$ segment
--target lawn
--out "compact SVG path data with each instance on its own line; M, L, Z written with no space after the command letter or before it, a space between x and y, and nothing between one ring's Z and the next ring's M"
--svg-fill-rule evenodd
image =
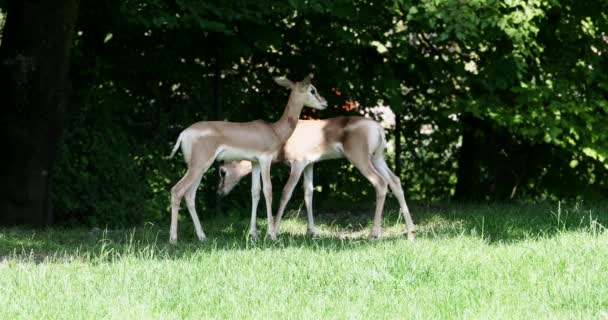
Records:
M606 205L542 203L501 205L469 204L413 205L412 213L418 228L417 241L412 244L401 235L404 227L395 209L386 211L381 239L373 241L366 240L372 218L370 212L321 212L317 214L319 237L312 239L305 237L305 214L292 214L285 219L278 242L259 240L254 243L247 239L247 220L219 219L203 222L208 239L205 243L196 242L190 220L182 215L179 244L168 245L168 225L147 225L127 230L54 229L36 230L4 228L0 232L0 319L176 319L239 318L438 319L464 318L469 319L570 319L575 318L608 319L608 209ZM259 219L260 231L264 231L264 219Z

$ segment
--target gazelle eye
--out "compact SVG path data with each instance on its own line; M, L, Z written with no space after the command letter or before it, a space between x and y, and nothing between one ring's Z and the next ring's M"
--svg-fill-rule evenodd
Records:
M222 167L220 170L220 177L223 178L225 177L226 173L226 172Z
M315 95L316 94L316 90L314 88L312 89L311 89L310 93L311 91L311 94Z

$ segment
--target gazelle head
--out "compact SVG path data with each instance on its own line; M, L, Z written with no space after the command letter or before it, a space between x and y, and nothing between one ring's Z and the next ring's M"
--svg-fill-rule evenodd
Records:
M280 85L287 88L292 90L292 94L294 92L301 96L302 101L305 106L313 108L322 110L326 108L328 104L326 100L318 93L316 89L311 83L313 77L312 73L305 77L302 81L298 82L294 82L285 77L278 77L274 78L275 82Z
M218 188L218 194L223 196L228 194L240 181L244 177L249 174L252 170L252 165L250 161L233 161L222 164L219 168L220 178Z

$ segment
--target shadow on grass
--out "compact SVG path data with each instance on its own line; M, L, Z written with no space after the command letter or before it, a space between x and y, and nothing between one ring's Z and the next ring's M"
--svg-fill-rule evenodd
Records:
M405 229L403 219L396 208L386 208L383 223L383 234L380 240L372 241L366 240L373 216L373 209L335 210L319 210L315 215L319 236L315 238L305 237L306 223L304 213L293 213L287 215L278 241L264 240L265 219L258 220L260 239L254 242L248 239L248 223L246 219L234 220L226 218L220 218L204 223L208 240L202 243L196 240L191 222L185 215L180 222L179 243L171 246L168 242L168 226L157 226L149 224L137 228L117 230L52 228L39 230L16 228L0 229L0 261L17 259L38 262L56 259L80 258L109 260L127 255L146 258L180 259L201 251L236 250L299 247L329 251L347 250L394 241L406 241L402 235ZM417 238L422 239L447 239L464 235L484 239L488 244L505 243L551 236L561 232L574 231L594 232L603 231L608 224L608 208L605 204L588 206L581 203L569 204L478 204L445 203L429 205L414 204L410 208L417 227Z
M585 205L581 202L569 203L553 203L546 202L534 204L467 204L459 203L430 205L419 207L416 221L422 232L433 237L442 237L463 234L481 237L490 243L506 243L543 237L551 237L559 233L575 231L593 232L605 230L608 225L608 205L604 204Z
M520 241L526 239L542 237L550 237L560 232L575 231L591 231L608 227L608 203L598 203L590 205L584 205L581 201L572 203L557 202L553 203L546 202L533 204L527 203L465 203L411 204L410 209L417 231L417 236L424 238L443 238L464 235L481 237L490 243ZM315 214L315 222L338 232L365 233L370 231L373 215L373 209L320 209ZM383 227L392 227L405 233L405 224L398 207L392 207L390 203L385 209L383 220ZM291 213L296 216L305 224L306 213Z
M81 229L52 229L38 230L9 228L0 231L0 264L6 261L14 260L38 263L49 261L56 261L84 259L88 261L113 261L122 257L132 257L150 259L179 259L191 257L194 253L220 251L259 250L290 248L308 248L314 250L322 250L326 252L348 250L390 241L401 241L401 237L386 237L381 240L369 241L365 238L347 238L339 236L322 236L312 238L303 234L282 233L277 241L266 240L264 236L255 241L250 240L246 228L237 231L233 224L225 224L208 231L208 238L203 243L197 240L193 231L188 226L180 230L180 240L174 245L168 243L168 232L155 226L117 230L105 230L98 232Z

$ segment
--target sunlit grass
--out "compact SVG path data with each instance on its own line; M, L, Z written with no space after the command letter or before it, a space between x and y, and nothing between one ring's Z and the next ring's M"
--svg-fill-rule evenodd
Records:
M0 319L86 319L105 318L128 319L239 318L422 318L525 318L602 319L608 316L608 231L608 213L605 206L561 205L465 205L446 204L434 206L413 206L412 211L418 227L418 241L411 243L401 236L404 226L397 213L390 210L385 218L382 239L375 241L366 240L372 213L319 212L317 216L319 236L313 239L306 237L305 213L292 214L284 220L279 242L247 240L247 221L224 219L205 222L208 239L205 243L196 242L190 222L185 218L180 224L180 242L174 246L167 244L167 226L148 225L128 230L51 229L39 231L0 228ZM264 220L259 220L262 233Z

